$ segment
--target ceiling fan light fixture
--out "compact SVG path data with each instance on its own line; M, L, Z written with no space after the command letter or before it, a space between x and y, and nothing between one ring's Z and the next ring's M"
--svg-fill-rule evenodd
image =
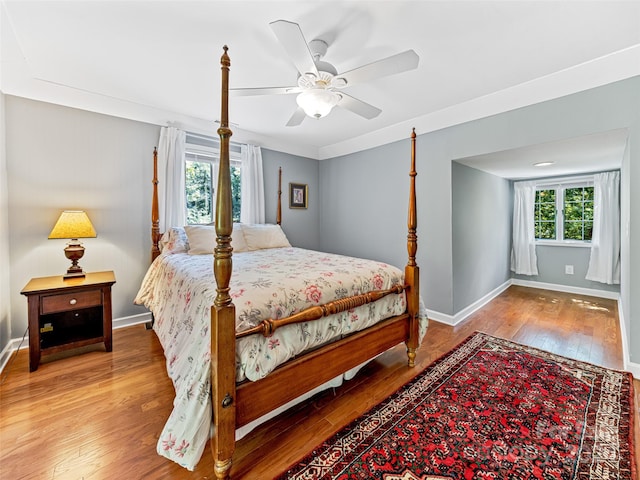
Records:
M341 95L332 91L319 88L304 91L297 96L296 100L298 105L305 111L306 115L315 118L320 118L324 117L330 113L333 107L337 105L341 98Z

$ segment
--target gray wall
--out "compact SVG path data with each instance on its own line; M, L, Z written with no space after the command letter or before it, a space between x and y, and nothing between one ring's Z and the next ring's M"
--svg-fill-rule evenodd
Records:
M10 285L9 266L8 211L8 203L5 137L5 95L0 92L0 267L0 353L7 346L12 336L10 317ZM0 354L0 366L3 361Z
M512 277L522 280L539 282L581 288L605 291L616 292L620 291L620 285L610 285L588 280L585 278L588 268L590 257L590 248L544 245L537 245L536 250L538 271L538 275L530 276L513 274ZM565 273L565 265L573 265L574 269L574 275Z
M622 313L627 329L631 362L640 361L640 251L629 247L640 242L640 222L631 222L634 210L640 213L640 190L628 188L640 181L640 76L623 81L433 132L417 135L418 172L417 183L419 208L418 232L419 238L418 263L421 267L421 292L428 309L451 315L455 313L454 297L463 298L453 280L454 248L453 233L451 161L455 159L582 136L620 128L627 128L629 132L629 155L628 168L623 168L622 195L629 203L622 206L623 223L622 240L623 260L622 275L629 280L621 286ZM406 191L409 154L409 139L348 156L320 162L321 203L320 225L322 250L357 253L404 264L402 253L406 212Z
M265 197L266 219L267 223L275 223L277 206L278 170L282 166L282 227L292 245L299 247L315 250L319 250L319 235L318 231L320 210L319 191L319 162L316 160L266 149L262 149L265 189ZM289 209L289 183L299 183L308 185L308 209Z
M407 218L410 159L410 144L408 140L320 162L320 247L324 251L376 259L404 268L407 262ZM420 251L420 237L417 244Z
M513 194L512 185L510 181L455 162L451 163L452 171L452 198L453 280L453 310L456 314L499 286L510 279L510 258Z
M98 231L98 238L85 240L87 252L81 264L88 270L115 269L118 282L114 288L114 317L137 314L142 310L131 303L148 262L151 152L159 136L159 127L8 96L5 100L9 226L12 337L20 336L26 327L26 300L18 293L30 277L60 274L68 267L62 251L65 242L46 239L59 211L65 208L86 208ZM418 263L421 268L421 291L428 309L453 315L467 299L454 259L459 248L454 240L452 160L471 156L623 128L629 130L629 148L622 171L622 312L628 336L631 362L640 362L640 251L630 247L640 241L640 222L630 222L640 209L640 190L629 188L640 181L640 78L635 78L430 133L417 135L418 248ZM410 143L408 139L350 155L320 162L264 151L266 186L276 175L277 166L283 165L284 228L294 245L377 258L402 267L406 262L406 218ZM288 210L288 188L289 181L309 184L309 210ZM276 219L267 199L268 219Z
M63 274L70 263L64 256L65 240L46 240L60 212L65 209L86 209L99 235L94 239L83 239L87 251L80 263L86 271L114 270L117 282L113 288L113 314L116 319L147 312L144 308L132 303L149 263L150 255L152 152L158 141L160 130L158 126L6 95L6 135L7 163L10 266L9 284L11 311L11 332L0 314L0 351L11 337L20 339L27 326L26 298L19 293L31 277ZM319 201L318 196L318 161L267 150L263 153L267 221L276 222L277 167L283 166L283 227L293 244L309 248L318 248ZM309 210L288 210L288 181L309 183ZM5 301L0 294L0 313Z
M321 213L320 218L321 250L378 259L403 268L407 262L407 211L411 145L408 130L407 139L364 151L320 162ZM418 136L416 148L418 236L417 264L421 267L421 292L427 309L444 313L451 313L453 295L452 282L450 162L433 162L424 143L424 136ZM436 139L429 139L429 150L438 150L443 144L442 132L436 132ZM443 189L441 183L446 181L447 187Z
M640 260L631 250L630 219L635 206L636 219L640 210L640 197L634 194L635 205L632 203L631 194L632 176L635 175L635 182L640 181L640 172L637 165L640 151L637 147L640 135L636 133L635 161L636 165L632 171L631 166L631 152L629 140L626 147L621 170L620 188L621 206L621 277L620 292L622 308L619 313L622 318L624 328L630 340L629 345L633 341L637 346L640 338L640 307L637 302L633 305L635 314L632 328L631 304L631 291L637 298L640 294L640 280L636 273L632 280L631 271L631 261L636 262L634 268L637 273ZM640 363L640 352L637 347L629 354L635 358L634 363ZM637 248L640 231L636 228L634 240ZM640 372L633 372L636 378L640 377ZM638 121L636 127L640 130L640 121Z
M153 147L157 144L160 127L12 96L6 96L6 133L9 204L12 332L14 337L21 336L26 329L26 298L18 294L30 278L63 274L70 264L64 255L65 240L47 240L48 236L62 209L85 209L97 231L97 239L83 239L86 250L80 264L87 271L114 270L117 282L113 288L113 316L117 318L142 313L144 309L132 302L150 260L150 214Z

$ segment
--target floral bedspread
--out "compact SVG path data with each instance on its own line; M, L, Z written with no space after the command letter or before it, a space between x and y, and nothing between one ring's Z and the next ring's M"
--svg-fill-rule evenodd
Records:
M165 353L167 370L176 391L172 412L164 428L157 445L158 453L191 470L195 467L209 438L211 425L210 384L210 309L216 296L212 255L178 254L161 254L149 268L135 300L153 312L155 320L154 327ZM230 291L236 310L236 330L241 331L259 324L263 318L283 318L311 306L373 290L385 289L402 282L403 272L397 268L380 262L289 247L268 249L234 254ZM238 340L236 350L236 380L258 380L283 363L308 349L369 326L384 318L402 313L407 302L404 293L390 295L376 302L318 320L280 328L269 339L256 334ZM421 339L427 327L426 315L421 315Z

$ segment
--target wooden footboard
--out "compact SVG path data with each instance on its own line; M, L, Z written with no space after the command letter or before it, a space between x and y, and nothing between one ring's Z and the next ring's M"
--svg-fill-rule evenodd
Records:
M265 319L260 324L255 327L236 333L237 339L256 334L261 334L266 337L272 336L278 328L298 323L314 321L327 316L347 311L363 305L371 303L381 299L391 294L401 294L404 290L404 285L397 285L389 289L383 290L373 291L358 295L343 298L321 305L310 307L291 316L279 319Z
M378 323L366 330L355 333L290 361L272 372L263 379L254 382L246 381L237 386L236 428L243 426L336 377L399 344L406 341L410 334L409 314L404 314Z

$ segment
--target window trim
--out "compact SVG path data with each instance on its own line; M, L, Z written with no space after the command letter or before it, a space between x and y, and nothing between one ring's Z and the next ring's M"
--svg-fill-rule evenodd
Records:
M555 220L556 228L556 239L535 239L535 244L543 246L554 246L585 247L589 248L593 245L591 240L586 240L564 239L564 212L565 190L572 188L589 187L594 187L594 179L593 175L555 178L536 180L535 187L536 191L541 190L556 190L556 216Z
M194 161L194 158L188 158L188 156L195 156L197 161L208 162L212 165L212 171L211 184L213 198L212 199L212 215L215 216L216 205L216 192L218 181L219 162L220 154L219 144L214 138L191 134L187 134L187 140L185 144L184 155L185 171L186 173L186 161ZM231 148L229 152L230 167L242 167L242 155L240 145L235 145L236 148ZM203 145L188 142L191 136L210 143L210 145ZM188 218L188 212L187 203L185 197L185 218ZM186 180L185 183L185 190L184 194L186 197ZM204 224L192 224L195 225L206 225Z
M215 163L219 162L220 152L219 148L215 147L209 147L205 146L186 143L185 146L185 155L190 154L200 155L206 157L212 158ZM229 154L231 164L241 162L242 158L241 152L230 151Z
M573 247L578 247L591 248L592 244L591 241L584 241L569 239L571 240L566 240L558 241L560 240L539 239L541 240L536 239L534 244L541 246L550 246Z

